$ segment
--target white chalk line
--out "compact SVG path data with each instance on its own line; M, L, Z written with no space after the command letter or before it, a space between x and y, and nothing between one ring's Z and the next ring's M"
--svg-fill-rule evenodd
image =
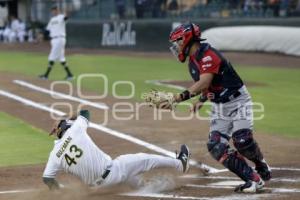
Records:
M197 174L189 174L181 176L180 177L180 178L185 179L202 179L219 180L239 180L241 179L237 177L225 176L204 176ZM294 183L300 183L300 178L288 178L284 177L282 178L273 178L269 181L273 182L277 182Z
M187 187L198 188L202 188L219 189L233 189L240 184L241 184L245 183L241 181L223 181L223 182L207 184L207 185L189 184L184 185ZM263 189L271 191L273 193L300 193L300 189L294 188L278 188L264 187Z
M186 196L181 196L169 194L149 193L143 193L145 194L139 193L122 193L124 194L119 194L119 196L139 197L157 198L159 199L163 198L164 199L177 199L196 200L255 200L261 198L259 197L263 197L267 196L265 194L249 195L232 195L228 196L212 197L206 197ZM29 190L16 190L0 191L0 194L12 194L25 193L39 191L35 189L31 189ZM268 196L270 196L269 193Z
M104 132L114 136L131 142L137 144L146 148L165 155L170 157L174 157L175 153L164 149L162 148L134 137L106 127L90 122L89 125L90 127ZM0 95L13 99L26 105L41 110L56 114L60 116L63 116L67 114L63 112L53 108L48 107L30 100L11 93L3 90L0 90ZM199 165L195 160L190 160L190 164L196 167L204 167L209 170L209 173L217 173L220 171L217 169L204 164Z
M138 193L125 193L120 195L122 196L139 197L157 198L172 199L182 199L199 200L211 200L211 198L202 197L186 196L178 196L170 194L153 193L140 193L136 192Z
M94 107L100 109L108 110L109 108L106 104L102 103L97 103L89 101L76 97L62 93L47 89L32 84L24 81L18 80L14 80L13 82L18 85L43 93L51 95L52 97L55 96L60 98L65 99L72 101L77 102Z
M93 102L69 95L67 95L63 93L57 92L53 90L46 89L30 83L20 80L13 80L14 83L27 88L51 95L51 96L55 95L61 98L66 99L77 102L92 106L96 108L105 109L109 109L109 108L106 104L102 103L97 103ZM195 161L191 160L191 165L195 166L199 168L206 169L212 174L226 172L228 172L228 169L217 169L207 165L203 163L199 163ZM184 87L172 85L173 84L162 83L158 80L147 80L146 83L153 84L162 85L174 88L181 89L185 89ZM289 171L300 171L300 168L277 167L271 167L272 170ZM174 80L161 80L167 82L169 82ZM116 131L118 135L120 132ZM169 154L164 154L169 156L171 155ZM114 130L109 129L113 132ZM101 126L105 128L107 127ZM125 135L128 136L130 135ZM121 138L124 139L126 138Z
M271 167L272 170L285 171L299 171L300 173L300 168L288 167Z
M0 191L0 194L11 194L22 193L26 193L36 191L35 189L29 189L27 190L14 190Z
M103 109L108 109L108 107L104 104L100 104L92 102L79 98L68 95L58 92L51 90L46 89L30 83L20 80L14 80L13 82L21 86L26 87L33 90L51 95L51 96L55 95L61 98L66 99L73 101L78 102L98 108ZM199 168L203 169L208 170L208 173L218 173L223 171L219 171L218 169L214 168L202 163L199 163L193 160L191 160L190 164ZM101 130L105 132L110 132L115 136L121 135L120 134L120 132L111 129L107 130L107 128L103 126L101 126ZM152 150L154 150L152 146L152 144L146 143L140 140L137 142L144 143L139 145L141 145L151 149ZM136 139L128 135L125 136L127 137L131 137L129 141L136 143ZM95 124L91 124L91 127L100 130L98 124L96 127ZM170 152L159 152L164 154L165 155L171 156ZM118 137L120 138L125 139L127 138L122 137ZM160 151L164 151L162 148Z
M267 195L266 194L248 195L234 195L215 197L207 197L187 196L181 196L173 194L169 194L151 193L138 193L132 192L134 193L127 193L119 194L119 196L139 197L157 198L159 199L163 198L164 199L177 199L196 200L255 200L261 198L259 197L264 197ZM0 191L0 195L11 194L26 193L39 191L36 189L29 189L27 190L14 190ZM271 194L267 194L268 195L266 196L271 196Z
M175 194L171 194L151 193L141 193L138 192L134 193L127 193L121 194L122 196L141 197L155 198L162 199L182 199L201 200L258 200L264 197L269 197L273 195L274 194L253 194L249 195L245 194L237 195L237 194L225 196L213 197L206 197L186 196L180 196Z
M32 107L38 108L38 109L54 113L61 116L64 115L65 115L65 113L58 110L53 109L43 105L37 103L27 99L23 98L13 94L0 90L0 95L8 97ZM99 125L95 124L96 126L93 128L100 130L104 131L104 132L109 131L113 131L117 134L117 138L120 132L116 131L113 130L105 127L101 127L101 129L99 129ZM275 168L275 170L281 170L296 171L300 170L300 169L294 168ZM292 190L290 189L279 188L275 191L283 192L281 191L289 192ZM175 153L164 150L167 152L159 152L161 153L172 157L175 155L169 155ZM14 193L14 191L7 191L9 192L2 191L0 194L7 193ZM164 195L162 194L155 194L163 198ZM16 190L15 193L20 192L22 192L22 190ZM182 199L186 198L184 196L181 198L182 197L177 197ZM193 197L191 198L198 199L200 198L198 197ZM124 139L128 140L127 139L127 135L126 134ZM152 144L150 144L150 147L148 146L147 148L150 148L151 147ZM173 199L174 197L174 195L170 195L172 196ZM207 198L210 199L216 199L214 198ZM217 169L216 169L216 171L221 171ZM153 150L157 152L159 151ZM223 196L222 199L224 200ZM140 140L138 139L137 139L138 141ZM154 146L156 147L157 146L153 145ZM228 199L233 199L231 198L230 198ZM201 198L200 199L204 199L202 198Z
M186 88L184 87L171 84L163 83L160 81L167 81L165 82L171 81L173 80L146 80L145 83L150 84L151 84L159 86L167 87L173 89L181 90L185 90Z
M212 198L201 197L185 196L179 196L163 194L153 193L144 193L146 194L138 193L122 193L124 194L119 194L119 196L123 196L140 197L147 197L154 198L177 199L183 199L200 200L212 200ZM38 190L31 189L29 190L14 190L0 191L0 195L6 194L10 194L27 193L36 191Z
M123 139L140 145L152 150L163 154L172 157L174 156L174 153L161 148L152 144L145 142L141 140L125 134L108 128L97 124L91 123L91 127L96 128L94 129L100 130L115 136ZM49 112L54 113L61 116L66 114L62 112L45 106L26 99L13 94L3 91L1 91L5 93L4 96L8 96L9 98L13 98L13 97L18 101L27 104L34 104L36 108ZM68 95L61 93L56 92L54 91L47 90L26 82L18 80L15 80L16 83L21 84L28 86L32 88L40 88L36 91L45 92L48 94L52 94L52 92L53 92L57 95L61 95L59 96L64 97L67 99L74 99L74 101L84 102L88 104L95 104L92 102ZM217 173L226 172L229 170L225 169L217 169L202 163L199 164L199 163L193 160L191 160L190 164L196 167L203 169L207 169L209 174L213 174ZM298 171L300 171L300 169L298 168L272 168L270 169L277 170Z

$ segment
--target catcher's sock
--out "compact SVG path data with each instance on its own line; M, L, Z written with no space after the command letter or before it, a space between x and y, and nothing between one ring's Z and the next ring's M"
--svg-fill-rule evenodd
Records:
M69 68L66 63L67 62L63 62L61 63L64 68L66 72L68 77L72 77L73 76Z

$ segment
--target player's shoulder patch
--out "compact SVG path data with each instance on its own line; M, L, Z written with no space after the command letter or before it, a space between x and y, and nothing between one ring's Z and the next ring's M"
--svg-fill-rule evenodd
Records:
M221 60L218 56L212 49L208 49L204 54L201 60L201 65L200 69L202 72L217 73L218 71L219 66L221 62Z
M206 56L202 58L202 62L204 63L212 61L212 57L209 55Z

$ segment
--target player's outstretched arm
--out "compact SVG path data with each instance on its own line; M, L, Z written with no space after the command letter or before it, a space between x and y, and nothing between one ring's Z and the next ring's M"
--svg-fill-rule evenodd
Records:
M50 190L55 190L60 189L59 183L54 179L56 178L51 178L43 177L43 182L47 185Z
M77 119L78 115L80 115L84 117L88 120L90 119L90 114L88 110L81 110L78 114L74 114L68 119L71 120L75 121ZM62 118L67 118L67 116L65 116Z
M198 95L202 92L205 92L209 87L212 81L214 75L211 73L205 73L201 75L200 76L200 80L196 82L189 88L181 93L176 95L175 97L175 101L178 103L185 101L193 97ZM205 99L204 103L206 101Z
M209 87L212 81L214 75L211 73L205 73L201 75L200 76L200 80L193 84L191 87L179 94L175 94L162 92L153 90L153 91L144 94L142 98L148 103L150 103L150 106L155 106L156 108L163 109L172 110L175 106L175 104L185 101L198 95L201 93L205 93L206 91ZM200 98L202 99L198 101L203 104L207 99L204 95L205 98ZM191 111L196 112L194 111L196 108L200 108L200 106L196 105L195 105Z

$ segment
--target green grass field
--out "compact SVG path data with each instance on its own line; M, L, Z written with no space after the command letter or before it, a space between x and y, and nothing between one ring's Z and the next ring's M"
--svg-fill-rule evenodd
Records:
M272 134L278 134L290 137L300 137L297 119L299 119L300 101L300 68L296 69L272 68L268 68L256 66L236 66L237 71L246 82L257 82L266 86L249 88L254 101L263 103L265 107L264 119L259 121L255 121L255 128L260 131ZM152 88L177 92L177 91L162 87L153 86L145 83L145 80L160 79L189 80L190 78L185 65L179 63L174 59L163 59L123 57L96 55L73 55L68 57L69 64L71 68L76 76L83 73L101 73L107 75L109 82L109 92L111 93L113 83L118 80L131 81L135 84L135 100L141 101L140 97L143 92L148 91ZM33 142L42 142L46 145L40 154L34 154L34 146L28 142L28 149L23 147L22 150L26 149L26 156L20 159L16 156L10 158L10 150L17 155L18 151L17 148L12 150L12 147L8 148L6 153L0 157L0 165L19 164L38 162L42 161L46 153L49 149L49 140L43 134L39 134L41 131L32 128L17 120L18 126L12 127L11 122L7 123L11 117L3 114L0 115L2 121L1 125L1 142L5 146L9 145L2 141L2 137L8 141L16 138L20 135L24 139L31 137L35 139ZM45 54L22 53L2 53L0 55L0 70L3 71L15 72L35 77L44 72L47 64L47 58ZM83 80L83 87L101 93L103 89L103 82L96 79ZM66 76L60 65L56 65L50 78L53 80L61 80ZM117 94L122 95L129 94L127 86L122 87L118 87ZM35 156L37 158L27 160L28 155ZM25 127L28 132L21 131ZM2 164L5 159L7 161ZM74 79L73 83L77 82Z
M1 148L0 155L0 167L6 166L34 164L41 163L45 162L53 144L53 140L43 131L35 128L27 124L22 121L4 113L0 111L0 144Z

